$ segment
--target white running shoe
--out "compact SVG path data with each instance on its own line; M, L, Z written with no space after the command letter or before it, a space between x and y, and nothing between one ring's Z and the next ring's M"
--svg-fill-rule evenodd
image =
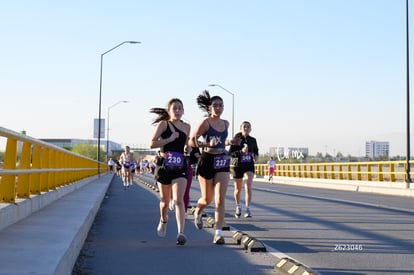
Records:
M157 233L159 237L164 237L166 236L167 226L167 220L166 222L162 222L160 219L160 221L157 228Z
M247 218L253 217L251 215L251 213L250 208L248 207L247 206L246 211L244 217Z
M238 206L236 207L235 218L240 218L241 214L241 207Z

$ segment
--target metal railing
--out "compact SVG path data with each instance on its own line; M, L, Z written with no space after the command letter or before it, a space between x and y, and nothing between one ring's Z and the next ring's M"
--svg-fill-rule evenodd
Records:
M0 128L0 137L5 138L6 142L3 165L0 169L0 202L14 203L16 198L28 198L32 195L36 195L54 190L59 187L98 174L98 164L101 170L106 171L107 165L74 153L56 146L1 127Z
M304 178L327 179L345 180L366 181L406 182L406 161L374 161L372 162L347 162L325 163L278 163L275 168L274 173L275 176ZM255 169L256 175L268 176L268 169L266 164L256 164ZM410 161L411 166L413 162Z

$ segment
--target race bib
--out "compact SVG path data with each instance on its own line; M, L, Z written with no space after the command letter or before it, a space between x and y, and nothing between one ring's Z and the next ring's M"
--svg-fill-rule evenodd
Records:
M252 160L252 153L250 152L247 153L240 156L240 162L244 163L251 162Z
M171 151L169 151L164 153L165 159L164 165L170 167L183 167L184 163L184 156L182 153Z
M214 157L214 163L213 165L214 169L218 170L219 169L226 168L230 166L230 158L226 155L219 155Z

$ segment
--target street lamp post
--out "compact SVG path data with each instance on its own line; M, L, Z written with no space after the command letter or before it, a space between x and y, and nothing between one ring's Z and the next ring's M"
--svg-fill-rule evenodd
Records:
M128 103L128 101L122 100L124 101L119 101L116 103L108 107L107 114L107 136L106 153L106 159L108 162L109 154L109 121L110 113L110 109L121 103Z
M409 67L409 22L408 15L409 17L408 8L408 0L406 0L406 128L407 133L406 134L407 141L406 169L406 188L410 188L411 179L410 172L410 90Z
M98 171L98 176L100 173L100 148L101 130L101 109L102 89L102 76L103 60L103 56L108 53L123 45L128 43L131 44L137 44L142 42L132 41L124 41L107 51L101 54L100 63L100 81L99 100L99 107L98 126L98 134L97 151Z
M216 86L222 89L232 95L232 137L234 137L234 93L233 93L225 88L218 84L209 84L211 85L207 85L210 86L214 87Z

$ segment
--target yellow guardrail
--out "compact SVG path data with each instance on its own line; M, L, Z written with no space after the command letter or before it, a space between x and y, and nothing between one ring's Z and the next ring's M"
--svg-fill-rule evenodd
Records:
M0 127L0 137L5 138L6 142L3 167L0 170L0 202L14 203L16 198L28 198L32 195L40 194L91 176L98 174L98 165L101 171L107 171L107 165L74 153L64 149L10 130Z
M325 179L367 181L373 181L406 182L406 161L376 161L371 162L346 162L324 163L277 163L274 172L274 176L306 178ZM266 164L256 164L255 169L256 175L268 176L268 169ZM413 162L410 160L410 167Z

